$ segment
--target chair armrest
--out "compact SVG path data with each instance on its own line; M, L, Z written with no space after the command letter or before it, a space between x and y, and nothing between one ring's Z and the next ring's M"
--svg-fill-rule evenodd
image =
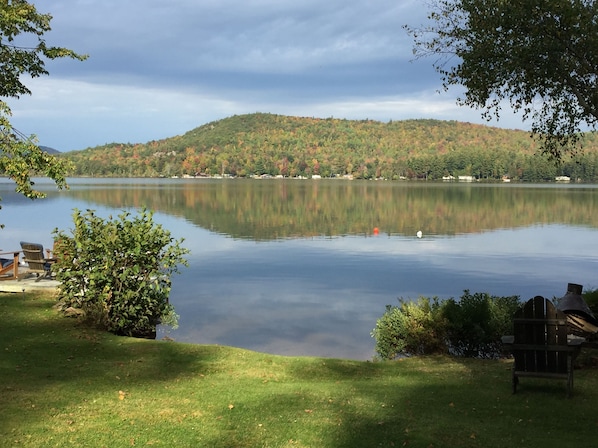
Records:
M12 254L14 256L19 256L19 255L21 251L20 250L16 250L14 251L0 252L0 255L5 255Z
M513 344L514 342L514 336L512 335L506 335L501 337L501 340L503 344Z
M13 261L17 266L19 263L19 259L21 251L12 251L10 252L0 252L0 256L5 255L12 255L13 257Z
M567 338L567 345L572 346L580 346L587 340L583 337L572 335L568 335Z

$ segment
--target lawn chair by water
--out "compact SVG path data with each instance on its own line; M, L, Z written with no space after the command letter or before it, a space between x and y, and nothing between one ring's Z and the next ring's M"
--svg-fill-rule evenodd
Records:
M516 313L513 322L514 335L502 337L503 342L510 350L514 358L514 363L512 371L512 383L513 393L516 393L519 377L533 377L563 379L567 379L567 396L571 396L573 385L573 361L579 352L584 339L572 335L568 336L567 318L563 312L556 309L551 301L541 296L537 296L528 301L521 310Z
M51 266L55 259L45 258L43 245L37 243L21 242L20 243L24 257L24 262L28 265L29 273L35 274L38 278L38 280L44 278L51 278Z
M20 251L15 251L13 252L0 252L0 280L12 280L18 278L18 271Z

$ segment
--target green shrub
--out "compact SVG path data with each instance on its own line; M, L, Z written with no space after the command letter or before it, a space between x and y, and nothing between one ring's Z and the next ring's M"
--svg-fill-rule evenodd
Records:
M376 352L381 359L392 359L398 356L445 353L449 353L457 356L483 358L495 358L505 355L501 342L501 336L511 333L513 315L520 306L519 296L496 297L485 293L470 294L466 289L460 300L450 299L445 300L420 298L416 301L406 301L401 298L399 306L387 306L385 314L378 320L372 334L376 341Z
M421 297L415 302L399 299L399 307L387 305L385 314L378 320L375 328L372 332L372 337L376 338L376 351L382 359L392 359L401 355L415 355L447 352L446 341L446 322L442 314L440 304L437 298L432 299Z
M590 309L594 314L596 316L598 316L598 289L591 289L584 292L582 296L584 300L587 304Z
M453 299L449 299L444 303L443 310L444 316L448 322L448 343L450 352L458 356L478 358L495 358L503 355L503 347L501 341L501 336L511 333L513 315L520 306L519 296L500 297L492 296L486 293L479 293L471 294L466 289L458 302Z
M150 337L155 334L156 325L161 322L176 325L176 316L173 308L168 302L171 285L171 275L178 272L178 264L187 265L183 256L189 252L180 246L183 240L174 240L167 231L153 221L153 213L143 210L135 217L126 211L116 218L102 219L89 209L85 214L76 209L73 216L75 226L70 235L63 231L55 230L55 252L57 260L53 268L60 283L58 300L64 309L71 307L82 310L89 321L115 334L140 337Z

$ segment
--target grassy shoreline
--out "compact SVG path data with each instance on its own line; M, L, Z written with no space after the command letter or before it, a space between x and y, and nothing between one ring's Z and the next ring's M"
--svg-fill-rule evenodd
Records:
M0 319L2 326L0 373L0 446L48 447L53 446L128 447L132 446L195 447L354 447L401 446L424 447L533 447L592 446L596 444L598 380L595 369L576 370L573 398L567 400L564 381L524 379L516 396L510 393L510 361L463 360L444 357L412 358L394 362L368 362L318 358L274 356L230 347L201 345L123 338L85 328L57 314L51 294L32 294L0 294Z

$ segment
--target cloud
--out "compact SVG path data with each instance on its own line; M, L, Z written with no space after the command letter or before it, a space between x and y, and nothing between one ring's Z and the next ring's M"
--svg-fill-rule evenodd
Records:
M435 118L482 122L478 112L455 106L456 92L437 93L441 81L429 61L412 61L411 40L401 27L405 23L418 24L425 21L426 10L419 1L363 0L352 1L226 0L119 1L115 0L58 0L49 5L38 5L39 11L53 14L52 31L46 36L48 43L67 47L90 56L85 62L67 60L49 61L50 77L28 81L34 96L8 102L14 111L14 125L24 132L37 134L42 144L61 150L81 149L110 142L142 142L177 135L205 123L236 114L260 112L306 116L355 119L398 120L408 118ZM513 116L498 124L509 127L521 127L520 117Z

